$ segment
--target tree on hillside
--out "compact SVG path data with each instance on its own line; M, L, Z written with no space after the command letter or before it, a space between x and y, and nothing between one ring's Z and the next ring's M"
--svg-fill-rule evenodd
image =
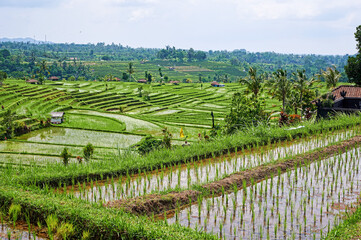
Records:
M251 67L250 66L248 73L249 74L246 78L242 79L239 80L240 83L246 85L247 91L248 93L252 93L254 98L257 99L258 99L258 95L262 92L263 88L263 76L257 75L257 71L255 68Z
M354 83L359 86L361 86L361 25L356 28L355 36L357 43L358 54L355 56L350 56L348 59L347 65L345 67L345 71L348 77L349 81L350 82Z
M149 73L148 72L147 79L148 84L151 84L152 80L152 75Z
M272 97L277 99L282 102L282 111L285 112L286 102L286 101L290 94L292 89L292 84L289 80L287 76L287 71L282 69L280 69L273 73L273 78L270 79L267 84L270 88L270 93Z
M38 64L39 70L39 75L38 80L41 85L45 82L45 78L46 74L49 74L49 69L45 60L43 60Z
M14 123L17 117L16 113L11 111L9 108L5 113L3 118L1 122L0 123L2 125L3 129L5 132L5 137L9 139L10 139L13 137L14 131Z
M130 82L132 80L131 77L134 72L135 72L133 67L133 63L131 62L129 62L128 67L128 69L126 71L129 75Z
M299 106L301 109L301 115L303 114L304 98L305 94L306 96L310 90L310 87L315 83L319 81L312 77L308 79L306 75L305 70L296 70L298 71L293 73L294 78L293 87L295 91L298 94ZM295 108L295 112L297 115L297 108ZM294 93L293 96L296 96ZM296 102L295 104L292 104L295 106Z
M319 74L319 77L323 79L326 83L326 87L329 88L334 88L336 87L339 80L341 76L340 72L337 70L335 66L331 67L328 67L326 71L322 70L321 69L321 74Z
M243 93L239 92L235 92L232 98L232 102L230 107L230 111L225 117L225 122L224 131L228 134L232 134L237 130L251 126L257 125L261 122L266 122L268 117L268 116L265 112L263 107L260 102L256 99L252 99L248 97Z
M3 82L7 77L7 73L2 71L0 71L0 84L1 86Z

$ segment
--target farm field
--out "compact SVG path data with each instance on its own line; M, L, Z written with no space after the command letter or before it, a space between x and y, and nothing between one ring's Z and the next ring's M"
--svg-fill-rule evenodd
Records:
M319 239L325 236L330 229L342 219L340 213L344 213L348 206L357 203L361 186L359 182L361 178L358 172L360 165L360 148L320 161L291 170L271 177L265 180L239 190L235 188L233 193L225 194L204 199L193 205L182 210L178 210L168 218L168 223L178 222L182 225L195 228L214 233L219 236L227 239L242 238L259 239L268 238L275 239L279 238L304 239ZM330 177L325 178L325 174Z
M212 127L211 111L217 123L221 122L229 111L232 94L243 87L238 84L227 84L223 89L197 84L164 85L115 82L48 82L44 85L28 85L19 80L7 80L0 92L1 116L9 109L16 112L19 121L32 128L31 132L0 142L0 211L7 213L12 204L21 204L23 212L29 215L34 226L41 222L42 226L47 226L47 216L56 215L59 220L71 222L75 229L71 239L81 239L84 233L88 231L91 239L137 239L141 238L158 239L221 239L248 238L252 239L283 238L321 238L342 221L343 210L352 204L356 204L359 191L359 139L361 119L357 116L340 116L334 119L311 122L302 122L300 126L280 128L276 125L255 127L233 135L220 137L212 141L199 141L198 134L207 135ZM182 145L185 139L190 142L190 146L158 150L143 156L136 153L134 146L145 136L150 134L159 139L163 138L162 130L166 126L172 134L172 145ZM248 179L237 183L222 184L230 177L245 174L259 168L274 169L256 181ZM38 120L48 118L51 111L65 111L65 123L46 127ZM284 162L325 151L327 149L329 155L315 157L307 163L303 160L298 164L290 164L280 171L273 167ZM76 156L82 156L83 149L89 142L95 146L93 158L88 162L78 163ZM267 111L279 111L280 103L264 95ZM69 165L62 164L60 153L66 147L71 154ZM149 99L139 96L139 85L148 93ZM181 128L187 138L180 138Z
M131 198L152 193L159 193L175 189L184 189L189 188L194 184L204 184L218 180L225 176L245 170L250 169L262 164L266 164L287 157L311 151L317 148L322 148L332 143L341 141L353 137L356 133L352 131L340 132L324 136L320 136L296 140L289 142L278 143L250 151L240 151L236 153L208 159L204 159L197 162L179 165L164 169L159 169L141 174L134 174L117 179L108 179L108 181L97 181L93 183L88 183L84 182L75 192L75 196L90 201L112 201L120 199Z

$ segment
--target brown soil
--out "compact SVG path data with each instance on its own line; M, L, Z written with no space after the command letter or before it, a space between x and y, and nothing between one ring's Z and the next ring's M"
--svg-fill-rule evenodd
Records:
M197 197L201 194L201 192L192 190L186 190L181 192L172 192L165 195L156 194L152 194L138 197L131 199L124 199L112 201L105 204L106 207L120 208L124 208L128 212L139 214L145 214L143 213L149 214L154 213L156 214L176 208L177 206L181 206L189 204L191 198L192 202L197 201Z
M33 234L35 231L37 238L45 239L49 239L48 233L46 228L41 228L41 229L37 226L33 224L31 224L31 237L33 237ZM15 231L19 230L23 232L27 232L28 234L28 226L26 222L22 220L18 220L16 223ZM5 222L8 226L9 227L14 231L13 226L13 222L12 224L9 220L8 222ZM1 236L0 234L0 240L2 237L6 238L3 236ZM16 239L18 239L17 237ZM7 239L7 236L6 237Z
M221 193L222 188L226 191L232 190L235 183L239 188L243 186L243 182L244 180L249 187L252 178L256 182L263 180L266 176L277 175L279 170L282 173L294 169L295 166L327 158L340 152L344 152L355 147L359 143L361 142L361 136L356 136L352 138L335 145L326 147L318 151L306 154L299 155L294 158L279 162L263 165L237 173L231 175L221 180L201 186L210 193L214 192L216 194ZM109 202L104 205L107 207L122 208L129 212L137 214L158 214L162 212L176 208L178 206L189 204L190 197L194 203L202 193L198 191L188 190L180 192L172 192L165 195L155 194L137 197L133 199L126 199Z

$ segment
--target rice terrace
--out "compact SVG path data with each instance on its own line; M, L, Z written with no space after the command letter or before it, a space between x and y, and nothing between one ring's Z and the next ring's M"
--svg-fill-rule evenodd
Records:
M360 115L361 97L360 61L361 49L355 56L278 54L273 52L253 53L245 50L225 51L205 51L177 49L168 46L163 49L132 48L119 45L89 44L31 43L5 41L0 44L0 239L357 239L361 237L361 119ZM356 29L356 40L360 42L361 26Z

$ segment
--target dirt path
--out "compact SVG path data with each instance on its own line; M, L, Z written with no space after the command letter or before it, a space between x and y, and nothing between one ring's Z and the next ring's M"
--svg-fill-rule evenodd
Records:
M233 190L235 183L240 188L242 188L244 180L249 187L252 178L254 182L260 181L272 175L277 175L279 170L282 173L294 169L297 163L298 166L306 163L310 163L321 159L325 159L334 155L340 152L342 153L357 146L361 141L361 136L356 136L348 140L343 141L335 145L329 146L313 152L299 155L290 159L277 161L278 162L262 165L257 167L233 174L221 180L206 184L201 187L205 190L203 192L191 190L187 190L180 192L172 192L164 195L158 194L154 194L142 196L131 199L125 199L109 202L104 205L107 207L122 208L129 212L142 215L143 214L149 215L154 214L159 214L166 211L189 204L191 198L192 202L197 201L199 196L206 197L213 193L218 194L222 192L222 187L226 192Z

